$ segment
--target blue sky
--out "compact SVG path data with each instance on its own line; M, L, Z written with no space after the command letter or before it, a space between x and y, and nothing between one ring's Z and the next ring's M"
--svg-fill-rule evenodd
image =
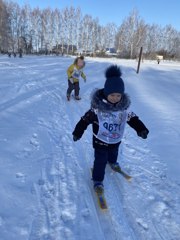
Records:
M180 31L180 0L101 0L57 0L13 0L21 5L25 2L30 4L33 7L39 6L40 8L44 8L49 6L52 8L57 8L61 9L67 6L72 6L81 8L83 14L89 14L94 18L98 17L100 24L104 25L110 22L114 22L118 25L120 25L123 19L129 15L133 8L136 8L139 12L140 16L144 19L146 23L155 23L164 26L170 24Z

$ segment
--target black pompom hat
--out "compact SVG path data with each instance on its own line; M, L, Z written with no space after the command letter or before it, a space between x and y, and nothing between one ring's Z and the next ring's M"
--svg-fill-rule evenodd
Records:
M111 65L106 69L105 74L106 79L104 87L104 93L106 97L110 94L114 93L118 93L123 94L125 90L124 82L123 81L121 77L122 73L120 68L116 65Z

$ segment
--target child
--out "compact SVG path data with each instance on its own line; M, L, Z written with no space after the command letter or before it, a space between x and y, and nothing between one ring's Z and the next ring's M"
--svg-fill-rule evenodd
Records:
M79 56L81 57L77 57L72 65L68 68L67 72L68 78L68 85L67 94L67 98L68 102L70 100L70 96L73 89L74 89L75 93L75 98L76 100L80 100L81 98L79 96L79 81L80 75L86 82L86 77L82 70L85 65L84 58L83 56Z
M91 103L91 109L87 112L85 114L77 124L73 132L73 140L76 141L80 139L89 124L92 124L93 130L93 137L94 157L95 157L92 175L92 178L94 182L94 187L95 191L100 192L104 192L103 183L105 171L106 164L109 163L111 167L115 172L121 169L117 161L118 153L118 149L122 139L125 126L126 122L136 131L138 136L143 137L141 138L146 139L149 132L148 130L135 113L127 111L130 105L130 100L128 95L124 92L125 90L124 83L121 77L121 72L120 68L116 65L112 65L107 69L105 74L106 78L105 84L103 89L96 90L92 96Z

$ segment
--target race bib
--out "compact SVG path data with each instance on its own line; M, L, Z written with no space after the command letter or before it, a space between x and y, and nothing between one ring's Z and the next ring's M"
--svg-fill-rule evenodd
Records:
M126 123L127 117L127 111L118 111L114 112L109 112L111 113L105 112L98 112L97 114L99 125L99 130L96 136L97 138L106 143L110 144L114 144L120 142L122 139Z
M81 71L75 68L74 69L74 70L72 74L72 77L78 79L80 78L81 72Z

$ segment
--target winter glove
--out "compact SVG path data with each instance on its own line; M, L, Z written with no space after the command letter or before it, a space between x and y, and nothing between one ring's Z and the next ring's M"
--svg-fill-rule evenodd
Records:
M78 136L73 135L73 141L76 141L80 139L81 138L76 137Z
M142 130L142 131L137 133L138 135L139 136L144 139L146 139L149 132L147 129L146 130Z

